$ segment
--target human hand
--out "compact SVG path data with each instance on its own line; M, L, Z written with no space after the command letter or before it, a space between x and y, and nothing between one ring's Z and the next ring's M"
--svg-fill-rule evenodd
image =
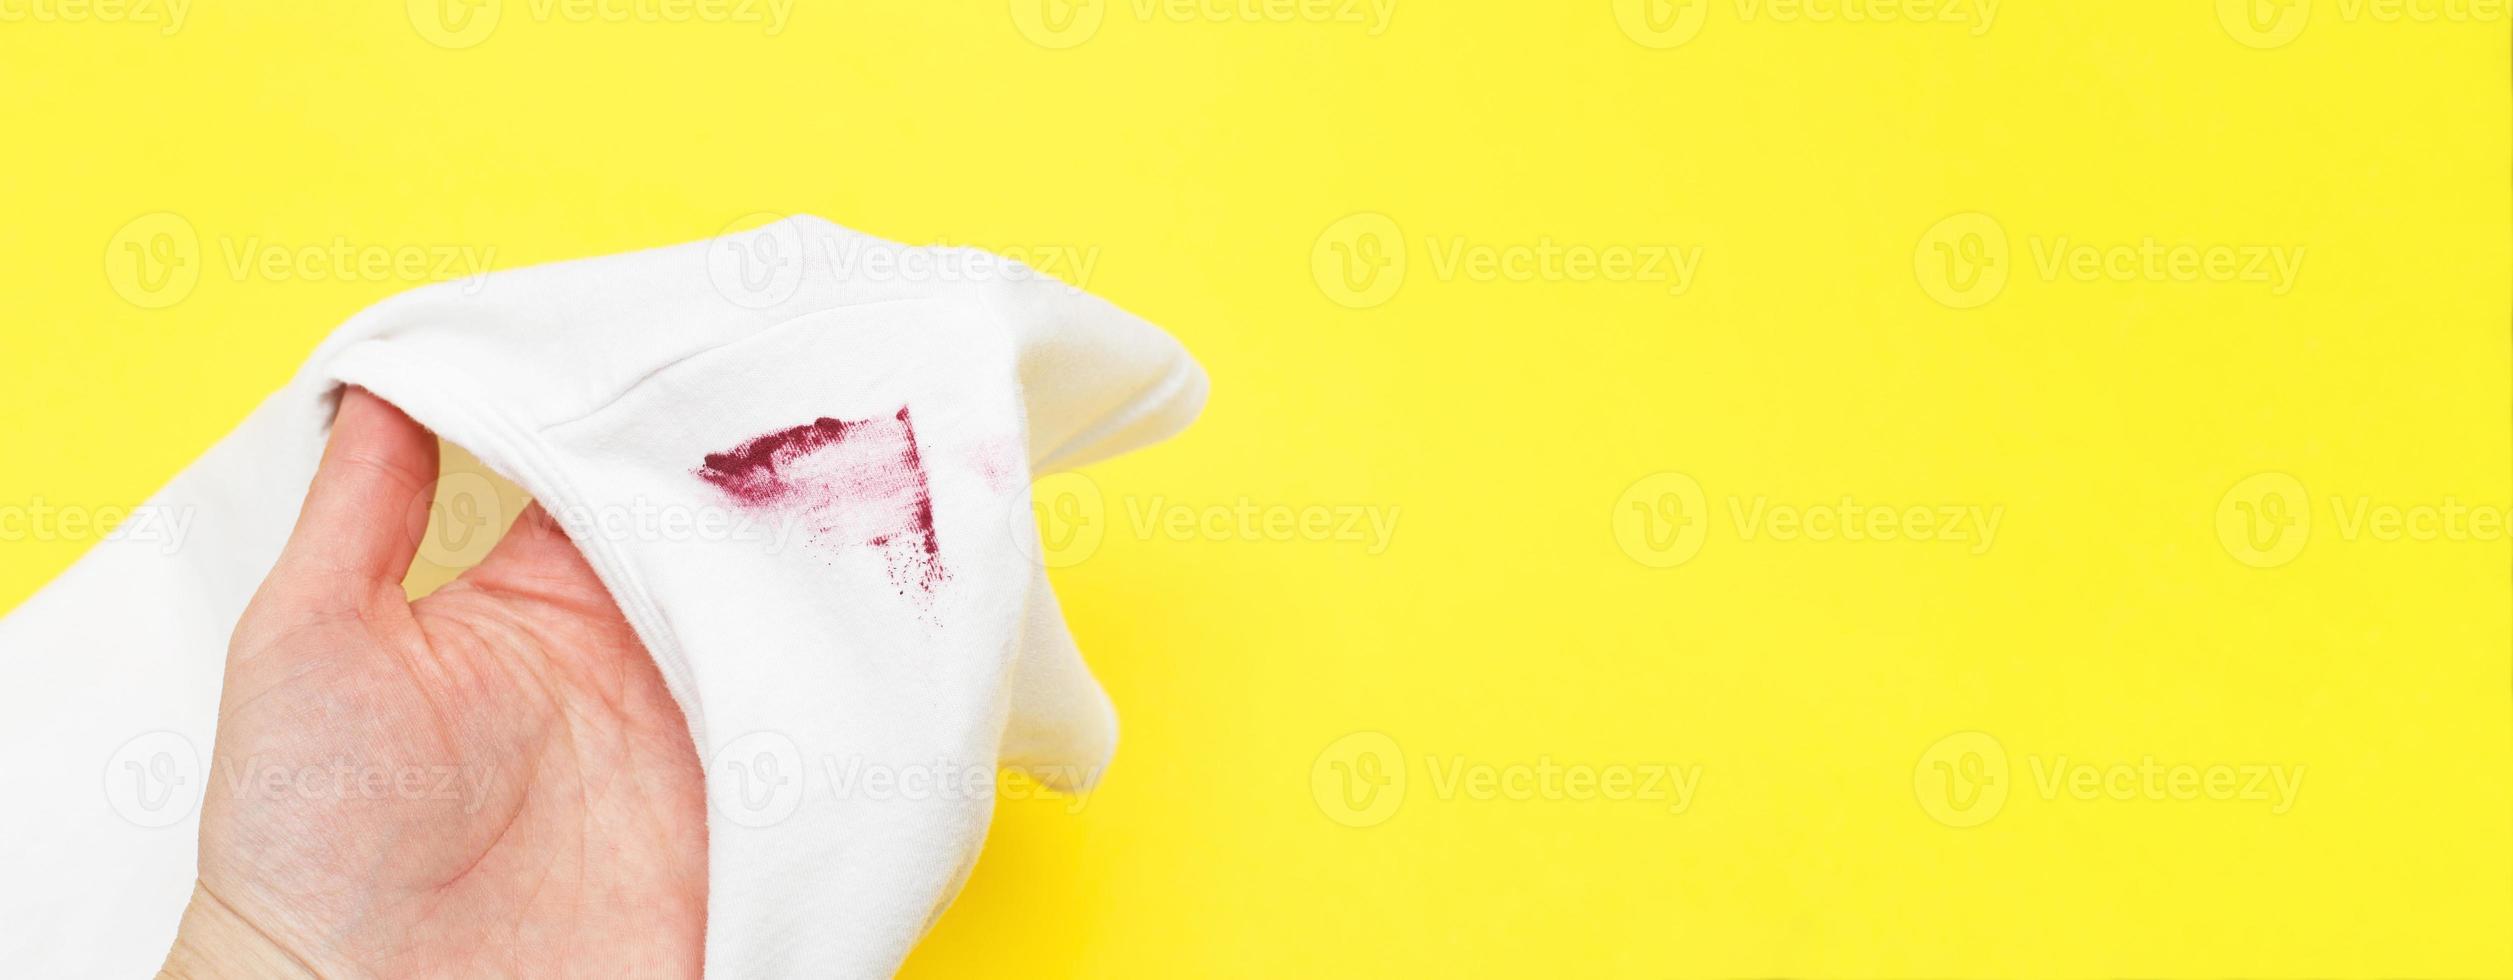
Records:
M681 714L645 650L584 558L536 503L478 566L415 604L400 585L418 545L438 466L435 437L384 401L356 387L344 391L328 446L291 539L241 619L231 642L201 831L197 886L164 971L174 976L281 975L697 975L702 962L706 883L704 778Z

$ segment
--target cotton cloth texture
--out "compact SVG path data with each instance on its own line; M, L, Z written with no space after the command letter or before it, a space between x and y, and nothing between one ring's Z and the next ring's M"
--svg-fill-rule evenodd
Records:
M1206 395L1205 373L1173 338L1104 301L981 250L902 246L805 216L684 245L490 274L411 290L359 313L323 342L297 375L89 554L0 623L0 750L9 780L0 833L0 964L26 977L129 977L152 973L169 947L194 876L198 824L230 631L296 522L342 384L368 388L528 491L570 532L656 661L709 773L707 971L725 977L889 976L957 891L979 851L993 808L984 777L1010 766L1067 791L1086 788L1114 751L1115 715L1068 633L1044 572L1028 497L1031 479L1167 438L1194 419Z

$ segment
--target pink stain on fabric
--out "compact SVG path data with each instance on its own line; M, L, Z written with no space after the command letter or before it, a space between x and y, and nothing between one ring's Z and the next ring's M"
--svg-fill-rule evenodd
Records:
M1018 441L1006 436L993 436L979 440L968 456L968 463L979 475L990 492L1000 495L1008 494L1020 488L1019 474L1024 464L1023 451Z
M707 455L695 474L750 511L782 515L800 521L815 543L833 549L864 547L879 550L886 558L891 581L905 594L929 603L937 587L948 579L935 533L927 480L907 407L886 418L851 420L828 418L754 437L724 452Z

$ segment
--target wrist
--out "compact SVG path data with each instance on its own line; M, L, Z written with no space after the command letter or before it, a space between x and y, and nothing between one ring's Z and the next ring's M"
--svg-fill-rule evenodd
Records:
M159 977L192 980L229 977L275 978L310 978L318 976L299 955L286 948L216 895L197 883Z

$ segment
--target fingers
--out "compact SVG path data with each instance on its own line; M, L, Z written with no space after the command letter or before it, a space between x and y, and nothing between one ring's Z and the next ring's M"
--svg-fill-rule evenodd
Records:
M516 570L573 570L573 566L584 566L584 560L573 544L537 500L527 506L474 571L488 573ZM588 566L581 572L589 578L592 574Z
M294 529L272 578L289 578L295 601L323 605L353 605L370 600L387 586L395 597L419 545L438 467L438 447L434 435L396 408L363 389L349 386L343 390L329 441Z
M462 580L473 585L557 603L603 620L625 622L600 580L583 555L552 516L537 501L528 506L480 564L465 572Z

